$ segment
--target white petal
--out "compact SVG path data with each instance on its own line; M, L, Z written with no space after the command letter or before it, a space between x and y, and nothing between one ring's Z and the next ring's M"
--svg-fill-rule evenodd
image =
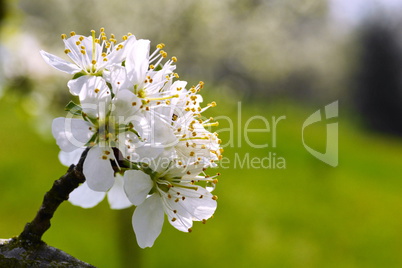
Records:
M92 67L92 62L91 64L93 45L92 38L91 36L87 37L80 35L75 35L63 40L65 44L65 48L71 51L67 55L84 71ZM95 51L101 50L99 44L95 44ZM78 41L81 45L76 45ZM83 50L86 53L82 53Z
M146 144L138 144L135 149L136 158L135 158L137 162L143 162L148 164L152 164L152 165L155 169L152 170L158 171L157 167L160 165L165 165L165 170L166 168L166 163L163 161L166 159L162 159L158 158L165 150L161 147L155 147L148 143L144 143Z
M54 119L52 125L52 133L60 149L66 152L70 152L82 147L88 142L91 137L93 133L89 128L90 127L89 123L81 119L59 117Z
M160 196L155 194L148 198L139 206L136 209L133 216L132 222L138 245L142 248L149 247L153 245L155 240L161 232L163 224L164 218L164 214L163 207Z
M70 152L59 151L59 159L62 164L66 166L69 166L73 164L77 164L82 154L85 149L84 148L80 148Z
M83 112L87 114L91 118L101 117L107 114L109 110L109 105L111 101L111 94L105 80L101 77L96 76L92 76L88 77L84 76L75 80L79 80L83 79L84 81L81 86L81 90L79 96L80 101Z
M115 65L113 65L109 68L110 72L106 72L106 71L103 72L103 76L107 82L109 82L112 86L112 90L114 94L118 93L120 89L126 89L132 86L127 79L126 68L123 66Z
M117 118L119 118L119 123L122 124L122 123L127 124L132 121L140 120L142 117L137 119L136 116L140 117L140 115L135 116L135 114L139 109L142 104L141 99L136 96L135 94L128 90L120 90L115 96L113 100L113 105L114 103L112 114Z
M83 168L83 173L90 188L95 191L106 191L110 189L113 185L114 181L114 172L110 162L110 158L102 159L105 155L104 152L108 151L113 155L109 148L101 148L97 146L90 149L84 163Z
M149 66L149 57L150 41L141 39L136 41L132 46L131 49L128 53L126 61L126 68L128 77L130 81L134 84L140 84L145 80L145 76Z
M73 191L69 196L69 200L73 205L80 206L84 208L90 208L95 206L99 203L104 199L106 193L94 191L89 188L86 182L85 182Z
M150 176L141 171L135 170L127 170L124 175L124 189L127 196L130 201L135 205L139 205L144 201L151 190L153 186L153 182Z
M123 209L132 206L132 204L125 194L123 186L123 178L121 175L117 174L115 178L115 180L114 184L110 190L109 191L107 195L110 206L113 209Z
M157 71L155 75L153 77L154 82L158 82L163 81L165 80L167 75L171 74L176 68L176 66L174 65L169 64L171 63L166 62L160 71ZM171 83L171 81L170 79L168 83Z
M73 79L68 82L67 85L71 94L77 96L79 95L82 89L87 82L88 80L91 76L85 75L75 79Z
M173 130L167 123L163 122L160 118L156 117L152 118L151 123L152 134L150 139L149 141L153 145L151 146L164 148L176 145L178 141L177 137L174 134Z
M56 56L41 50L40 53L45 61L47 63L56 69L67 73L72 74L78 73L78 72L82 70L75 64L64 60Z
M164 206L164 210L168 217L169 222L172 226L181 231L186 232L192 227L192 218L190 213L183 208L182 203L188 200L184 200L178 199L180 200L176 203L174 198L165 198L166 206ZM172 212L176 210L176 213Z
M154 171L160 174L166 174L168 169L169 171L171 168L171 164L176 155L174 148L170 148L166 149L163 149L163 150L158 156L154 158L150 157L145 154L141 155L140 161L142 161L149 164L150 168ZM149 148L148 152L150 156L157 152L157 148ZM138 151L142 152L140 153L145 153L146 151L144 147L140 147Z
M209 219L214 213L217 207L217 201L213 199L213 195L205 189L201 187L197 187L197 191L192 190L188 189L181 189L182 194L186 196L191 196L193 197L186 198L181 204L185 210L189 212L192 216L192 220L197 221L201 221L204 219ZM202 198L198 198L202 195Z
M128 37L128 39L121 43L116 45L115 44L115 49L109 54L107 58L108 58L107 64L109 65L116 64L121 64L121 63L125 58L127 55L128 51L130 51L132 46L135 44L136 40L135 36L133 35L132 35ZM118 48L120 44L121 44L123 45L123 49L116 49Z

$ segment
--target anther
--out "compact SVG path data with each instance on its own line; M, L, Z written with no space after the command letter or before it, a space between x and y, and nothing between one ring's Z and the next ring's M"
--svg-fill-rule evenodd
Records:
M163 58L166 58L167 57L167 53L163 50L162 50L159 52Z
M214 107L217 105L215 101L214 101L209 104L207 104L209 105L207 106Z

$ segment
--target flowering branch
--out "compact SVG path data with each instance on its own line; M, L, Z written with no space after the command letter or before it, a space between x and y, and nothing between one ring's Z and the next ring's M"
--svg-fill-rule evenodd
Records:
M43 234L49 229L51 225L50 221L59 205L64 201L68 200L70 193L82 183L85 182L85 178L82 172L84 161L90 148L87 148L82 154L77 165L71 165L65 175L64 175L54 182L53 187L46 193L42 204L36 216L31 223L27 223L23 231L19 236L19 240L30 244L40 242Z
M138 39L132 34L124 35L120 44L112 33L109 39L102 27L97 38L95 30L91 30L91 36L83 36L71 31L69 37L65 34L61 35L65 48L64 52L71 60L70 62L41 50L43 59L54 68L74 76L67 84L71 94L78 97L79 105L71 102L66 106L67 116L55 118L52 124L52 133L61 150L59 157L64 165L79 164L70 168L66 175L56 182L50 192L46 194L44 203L33 222L27 224L20 237L21 241L40 241L43 234L50 226L50 219L60 203L68 199L72 204L87 208L93 207L107 197L112 209L122 209L133 205L137 207L134 213L132 223L138 244L142 248L151 247L161 231L166 213L170 225L183 232L192 232L193 221L206 222L214 213L217 207L217 197L211 193L218 181L215 175L205 174L208 168L217 166L216 161L221 160L223 151L217 133L210 132L208 127L219 126L213 118L205 119L201 114L208 109L217 105L214 101L202 107L203 98L199 93L205 84L201 81L195 86L187 88L187 81L177 80L180 76L175 73L177 58L166 59L168 54L163 49L165 44L158 44L151 54L149 40ZM84 147L89 148L85 155L78 159ZM67 186L62 186L64 179Z

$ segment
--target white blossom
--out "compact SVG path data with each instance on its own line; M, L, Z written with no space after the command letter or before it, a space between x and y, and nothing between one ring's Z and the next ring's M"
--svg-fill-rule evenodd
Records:
M194 183L206 180L215 183L217 180L213 177L203 176L197 175L203 170L202 165L188 165L186 169L178 166L171 162L171 166L164 171L162 165L150 174L135 170L126 171L124 177L124 188L129 200L137 207L133 215L132 222L139 246L143 248L152 246L155 240L159 235L161 231L164 219L164 214L166 214L170 224L177 229L184 232L191 232L191 229L193 221L202 221L204 224L214 213L217 205L216 201L217 197L204 188Z
M154 51L150 54L150 40L137 39L131 35L123 36L123 42L118 43L113 35L108 39L102 28L100 36L95 39L95 31L88 37L77 35L73 32L69 36L61 35L66 46L65 52L70 58L72 63L43 51L41 53L46 62L57 69L75 75L67 84L72 95L78 96L79 105L71 102L65 107L69 112L68 116L53 119L52 132L61 151L59 155L60 160L64 165L76 164L85 148L89 149L83 165L83 171L86 181L71 193L69 200L72 204L87 208L95 206L107 196L112 209L120 209L133 205L137 206L132 221L139 245L143 248L152 246L161 232L165 213L172 227L184 232L190 232L194 221L206 222L215 212L217 204L217 197L211 193L217 182L217 175L209 176L205 173L207 168L216 166L215 162L221 159L222 148L217 134L208 129L218 125L212 118L204 119L201 114L209 108L217 105L214 101L202 107L203 98L199 93L205 83L187 88L187 81L173 80L179 78L175 70L176 56L163 62L167 57L163 44L157 45Z

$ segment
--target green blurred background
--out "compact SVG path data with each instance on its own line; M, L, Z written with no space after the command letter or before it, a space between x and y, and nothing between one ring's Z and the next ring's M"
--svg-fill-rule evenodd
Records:
M215 129L223 140L225 161L219 170L209 171L222 173L215 193L219 196L217 213L207 224L196 223L191 234L181 233L167 223L152 249L138 250L131 225L132 208L120 211L110 210L106 201L91 209L83 209L66 202L57 210L50 229L44 235L45 242L97 267L293 267L402 267L402 164L402 20L398 16L402 10L401 1L293 0L149 1L56 1L1 0L0 5L1 26L0 61L0 139L2 147L0 157L0 238L8 238L19 234L26 223L33 218L41 203L44 194L66 170L58 161L58 148L51 136L50 123L55 116L64 116L63 107L70 98L66 85L69 77L46 66L39 55L40 48L61 56L64 49L59 34L72 31L89 36L89 30L102 27L118 36L131 32L139 38L150 39L154 45L163 42L170 56L177 55L180 78L194 84L201 80L207 83L204 90L205 103L215 100L219 107L208 110L208 116L220 117L220 126ZM339 122L339 166L332 167L313 157L302 145L302 125L313 112L339 100L339 117L332 122ZM305 128L305 143L319 152L325 152L326 122L320 122ZM266 129L266 124L255 116L271 119L286 116L276 127L276 144L272 143L273 132L248 132L248 141L258 145L269 144L264 148L254 148L247 142L243 131L249 119L249 129ZM271 156L271 167L239 163L246 157L260 159ZM276 166L273 162L283 161L287 166Z

